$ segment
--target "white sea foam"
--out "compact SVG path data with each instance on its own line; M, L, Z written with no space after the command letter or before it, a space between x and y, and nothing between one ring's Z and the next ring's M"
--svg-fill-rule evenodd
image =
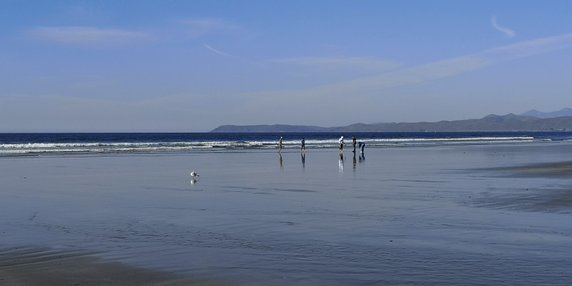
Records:
M144 152L171 152L213 150L270 149L277 149L277 141L259 140L261 141L217 141L165 142L81 142L59 143L46 143L0 144L0 155L42 154L51 153L121 153ZM473 137L451 138L367 138L357 140L364 143L369 147L410 146L417 146L443 144L472 144L511 143L529 142L535 139L530 136L517 136L513 137ZM338 138L329 138L327 139L312 139L306 140L306 147L315 149L326 148L338 148ZM298 140L283 140L284 148L288 149L299 148L302 142ZM350 138L345 141L346 146L351 146L352 142Z

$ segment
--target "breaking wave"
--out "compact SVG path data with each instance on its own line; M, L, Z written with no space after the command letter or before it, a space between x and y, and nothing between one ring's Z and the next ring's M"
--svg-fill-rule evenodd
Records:
M62 153L81 154L106 153L152 153L175 152L204 151L244 150L253 149L277 149L277 141L265 138L246 140L201 140L195 138L189 141L168 142L164 141L156 142L57 142L13 143L0 143L0 156ZM504 136L500 137L490 136L476 136L472 137L463 137L449 138L445 137L427 138L374 138L360 137L359 142L365 143L368 148L385 147L397 147L439 145L513 143L532 142L536 138L532 136ZM308 149L331 148L338 148L338 137L325 138L306 138L306 145ZM300 148L300 138L289 140L284 140L284 149ZM345 139L346 146L351 146L351 137Z

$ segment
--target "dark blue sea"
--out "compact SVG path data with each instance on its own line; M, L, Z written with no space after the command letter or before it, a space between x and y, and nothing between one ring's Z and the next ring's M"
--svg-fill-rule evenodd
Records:
M279 138L283 136L284 148L299 148L301 139L305 139L307 148L337 148L339 136L344 136L346 144L351 144L352 137L356 137L358 141L366 144L367 148L419 146L431 146L447 144L480 144L503 143L522 143L544 141L566 141L572 139L572 132L456 132L452 133L442 132L388 132L330 133L321 132L317 133L0 133L0 156L35 155L41 154L94 153L170 152L191 151L204 151L254 149L267 149L276 148Z

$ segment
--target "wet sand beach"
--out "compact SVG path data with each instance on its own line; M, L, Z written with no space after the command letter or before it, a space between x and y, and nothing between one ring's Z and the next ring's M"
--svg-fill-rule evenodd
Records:
M64 155L0 158L0 210L0 279L6 285L43 285L42 280L56 285L203 285L570 285L572 281L572 214L568 190L572 189L567 173L572 163L572 143L542 143L445 146L367 149L363 157L348 150L342 156L334 149L310 149L303 155L297 150L257 150L166 154ZM201 175L194 183L188 174L193 169Z
M492 168L486 170L495 172L497 176L504 176L517 179L522 178L537 178L556 179L556 181L551 180L552 184L549 184L543 187L527 187L519 193L515 193L503 196L498 196L493 199L489 198L483 199L482 202L489 207L509 208L533 211L540 211L547 212L554 211L568 213L572 213L572 186L563 180L568 180L572 178L572 161L565 161L563 162L558 162L535 164L530 164L506 167ZM559 180L563 182L558 184Z
M509 167L495 168L495 170L507 172L514 176L527 177L533 176L538 177L544 177L567 178L572 178L572 162L567 161L565 162L558 162L537 164L533 164L522 166L515 166Z

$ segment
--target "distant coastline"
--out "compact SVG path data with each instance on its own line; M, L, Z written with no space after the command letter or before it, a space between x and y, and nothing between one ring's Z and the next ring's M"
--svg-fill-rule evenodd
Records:
M210 132L239 132L243 133L252 132L498 132L539 131L557 131L561 132L572 131L572 116L563 116L547 118L543 118L527 115L516 115L511 113L506 115L489 115L479 119L456 120L452 121L402 123L376 123L372 124L358 123L345 126L333 127L327 127L277 124L271 125L221 125Z

